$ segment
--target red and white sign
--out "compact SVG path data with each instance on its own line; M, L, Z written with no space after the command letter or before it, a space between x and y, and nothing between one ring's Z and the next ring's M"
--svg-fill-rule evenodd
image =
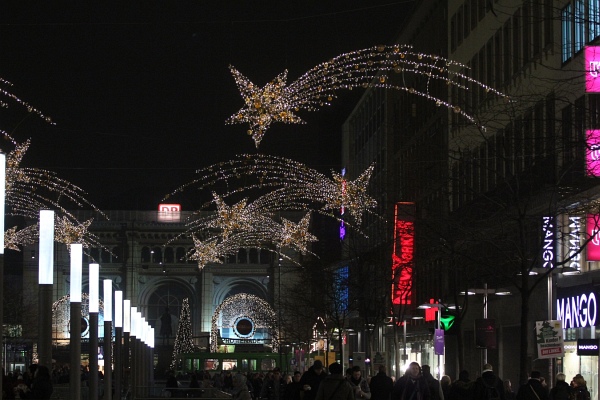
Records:
M181 205L179 204L159 204L158 209L159 211L164 212L180 212L181 210Z
M180 220L181 204L159 204L158 211L158 220L162 222L179 222Z
M588 176L600 176L600 130L595 129L593 130L586 130L586 168Z

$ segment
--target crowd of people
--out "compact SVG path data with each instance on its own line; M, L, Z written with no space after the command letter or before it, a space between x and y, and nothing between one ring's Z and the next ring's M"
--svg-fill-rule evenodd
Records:
M2 394L2 399L49 399L53 392L53 385L50 370L45 365L33 364L22 373L5 375L3 369Z
M432 375L430 366L412 362L403 376L396 380L386 374L385 366L379 366L377 374L367 379L362 374L360 367L356 366L348 369L344 372L342 365L338 363L329 364L328 375L321 361L317 360L304 374L297 371L290 375L283 374L278 367L266 374L256 373L248 375L233 371L228 371L212 376L207 372L201 372L190 380L190 387L214 387L232 394L232 400L589 400L590 396L585 380L579 373L567 384L565 373L556 375L556 384L551 389L538 371L531 371L528 381L513 391L511 380L502 380L493 370L492 365L485 364L480 376L471 381L468 371L461 371L455 382L448 376L443 376L439 381ZM179 385L173 376L174 382L169 383L175 388Z

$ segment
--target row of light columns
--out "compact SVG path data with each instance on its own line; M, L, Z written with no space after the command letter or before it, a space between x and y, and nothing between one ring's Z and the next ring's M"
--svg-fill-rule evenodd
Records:
M123 372L130 364L132 368L131 385L134 390L134 398L147 393L145 385L143 393L137 394L135 389L145 383L152 382L153 371L152 364L154 341L154 330L135 307L130 307L130 300L123 300L123 291L115 291L114 296L116 345L115 346L115 394L120 399L123 383ZM39 250L39 316L40 320L38 346L38 354L39 364L52 368L52 302L54 243L54 210L40 210ZM80 374L81 356L81 335L82 267L83 253L82 244L70 244L70 365L70 399L75 400L81 398L81 378ZM98 400L98 358L99 264L91 263L89 267L89 388L89 399ZM112 400L112 321L113 299L112 280L104 279L104 360L105 364L104 387L104 399ZM122 333L125 333L125 341L122 343ZM131 347L131 364L128 356ZM0 277L4 271L0 268ZM3 316L0 312L0 323ZM132 339L130 346L129 341L130 335ZM0 188L4 187L0 181ZM0 218L1 225L4 218ZM0 303L1 310L4 303ZM2 250L4 245L0 242Z

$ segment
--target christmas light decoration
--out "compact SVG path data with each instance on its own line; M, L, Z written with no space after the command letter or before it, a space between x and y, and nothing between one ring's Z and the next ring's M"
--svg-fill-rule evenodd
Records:
M412 45L380 45L373 47L342 54L326 62L319 64L288 85L287 80L287 70L278 75L274 80L261 87L254 84L231 65L230 70L243 99L245 106L227 120L227 124L249 123L249 132L258 148L265 133L273 122L292 124L306 123L294 113L301 110L314 111L325 105L329 105L336 96L338 91L372 87L403 91L432 101L439 106L444 106L461 115L471 122L475 122L473 117L462 110L459 106L432 94L430 89L435 81L441 81L454 89L467 90L469 85L477 85L498 96L507 97L494 89L460 72L469 68L465 65L436 55L413 51ZM423 84L413 85L406 83L415 79L424 80ZM396 80L390 77L392 73L401 76Z
M219 331L221 327L233 328L235 323L241 319L247 319L253 322L252 333L259 329L267 329L271 337L271 346L272 352L278 352L279 348L279 338L276 331L277 319L274 312L269 304L264 300L254 295L246 293L240 293L227 298L215 309L212 319L210 343L210 352L218 352L218 343ZM247 338L252 338L250 334Z
M175 339L171 369L175 369L176 363L176 358L178 354L181 354L194 352L195 348L193 341L193 334L191 325L189 301L189 298L184 298L183 301L179 320L179 324Z

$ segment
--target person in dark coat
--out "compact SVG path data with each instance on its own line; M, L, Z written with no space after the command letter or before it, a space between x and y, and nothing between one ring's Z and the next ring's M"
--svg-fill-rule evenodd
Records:
M426 381L430 392L430 396L431 400L444 400L444 396L442 390L440 382L436 379L435 379L431 373L430 366L428 365L422 365L422 372L424 380Z
M448 398L445 400L457 400L468 399L470 390L472 383L469 378L469 374L467 370L462 370L459 374L459 379L454 381L451 385L448 395Z
M320 383L319 388L315 397L316 400L355 400L355 395L354 390L349 382L345 378L343 374L343 366L336 362L330 365L329 366L330 375L324 378Z
M31 385L31 390L27 393L20 392L19 394L21 399L50 399L53 392L53 387L49 369L45 366L41 365L38 365Z
M494 374L492 365L488 363L483 366L482 375L473 384L471 388L472 400L488 400L490 397L505 400L504 384L502 380Z
M319 360L315 360L313 364L302 376L300 382L302 384L303 390L304 395L303 400L314 400L318 391L320 383L327 375L323 367L323 363Z
M527 383L526 383L519 388L516 399L519 400L548 400L548 390L542 384L540 380L541 375L539 371L531 371L530 378Z
M392 394L392 400L430 400L430 395L428 386L423 378L420 365L415 362L411 362L404 376L397 380L394 386Z
M270 379L266 379L263 384L261 389L260 398L267 400L283 400L285 392L286 383L281 374L281 371L279 367L275 367L272 372L272 376Z
M386 369L383 365L379 367L378 374L372 377L369 385L372 395L371 400L390 400L393 387L393 383L392 378L386 375Z
M574 395L575 400L590 400L590 394L587 388L586 382L583 377L578 373L573 379L572 384Z
M292 377L292 381L286 385L284 396L284 400L301 400L302 385L300 382L302 375L300 371L295 371Z
M549 394L549 400L570 400L572 397L572 389L570 385L566 381L566 375L562 373L556 374L556 384L551 390Z

